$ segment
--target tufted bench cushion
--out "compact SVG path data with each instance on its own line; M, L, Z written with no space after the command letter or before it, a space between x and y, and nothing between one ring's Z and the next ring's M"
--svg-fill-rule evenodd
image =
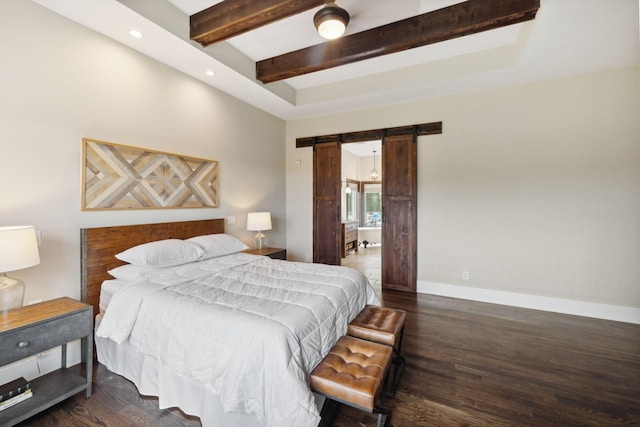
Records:
M404 327L406 312L401 310L375 306L367 305L352 322L348 325L348 334L352 336L387 345L399 349L401 334Z
M400 352L404 330L406 314L404 310L395 309L370 305L366 305L358 315L348 326L348 335L386 345L392 347L395 353L393 379L387 394L392 397L396 392L405 363L404 358Z
M370 413L383 412L375 406L376 396L383 386L392 357L392 351L390 347L348 336L342 336L329 353L312 372L310 376L311 389L334 400L366 411ZM379 415L378 425L380 425L381 415Z

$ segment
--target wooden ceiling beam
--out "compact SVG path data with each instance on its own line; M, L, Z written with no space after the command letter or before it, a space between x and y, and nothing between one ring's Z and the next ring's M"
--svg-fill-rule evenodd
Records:
M325 0L225 0L217 4L195 14L190 17L190 38L204 46L227 39L277 21L300 13L318 6L325 4Z
M540 0L471 0L375 28L310 47L263 60L256 63L256 78L264 83L269 83L371 58L394 53L531 20L534 19L540 5Z

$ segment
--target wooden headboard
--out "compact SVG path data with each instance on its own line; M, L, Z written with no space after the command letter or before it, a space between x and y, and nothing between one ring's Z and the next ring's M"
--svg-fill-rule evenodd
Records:
M224 233L224 219L206 220L134 225L91 228L81 229L81 296L83 301L93 305L95 314L99 313L100 288L103 281L112 278L107 271L125 263L115 258L116 254L139 244L166 239L185 239L200 235Z

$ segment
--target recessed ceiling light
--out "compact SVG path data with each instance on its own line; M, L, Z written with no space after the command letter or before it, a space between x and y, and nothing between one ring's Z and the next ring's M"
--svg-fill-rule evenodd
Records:
M135 38L142 38L143 36L143 35L140 31L133 29L132 28L129 32L130 35Z
M215 72L211 70L207 70L206 73L206 75L211 76L211 77L215 76Z

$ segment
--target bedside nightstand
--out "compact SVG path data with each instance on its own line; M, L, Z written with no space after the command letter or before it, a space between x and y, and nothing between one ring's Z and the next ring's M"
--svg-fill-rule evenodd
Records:
M261 249L252 249L246 250L243 252L255 255L260 255L267 256L274 259L286 260L286 249L280 248L272 248L269 247Z
M0 426L12 426L48 408L81 391L86 390L86 397L91 396L93 351L93 307L66 297L26 306L0 314L0 367L59 346L62 346L62 355L61 368L37 378L31 381L32 397L0 412ZM86 346L86 378L66 368L67 343L81 338Z

